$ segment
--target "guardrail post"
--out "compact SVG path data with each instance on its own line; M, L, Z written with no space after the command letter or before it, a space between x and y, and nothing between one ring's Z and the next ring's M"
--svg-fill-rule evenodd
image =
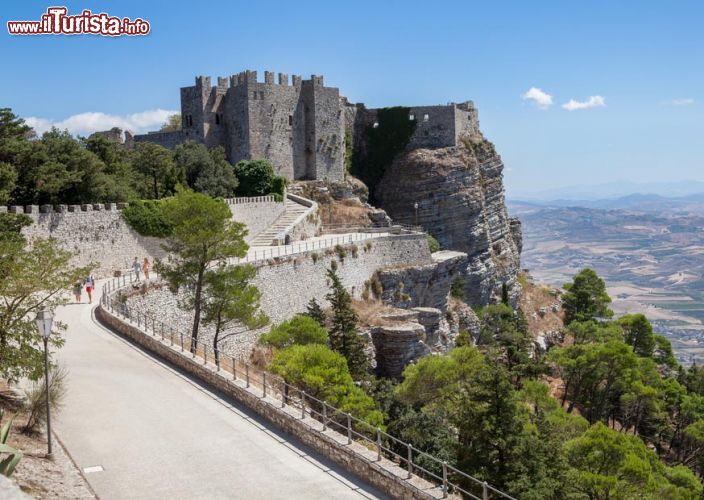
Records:
M348 445L352 445L352 432L351 417L350 412L346 413L347 421L347 427Z
M184 352L183 341L183 334L184 333L180 332L180 338L181 352Z
M207 348L208 348L207 344L204 344L204 364L207 364Z
M169 328L170 332L170 344L172 347L174 342L173 339L173 327L170 326Z
M305 391L301 391L301 407L302 413L301 418L304 419L305 417L305 395L306 395Z
M234 356L231 356L232 366L233 376L233 380L237 380L236 371L236 360Z
M220 355L218 350L216 349L214 349L214 358L216 366L216 371L220 372Z
M249 366L246 362L245 364L245 372L246 386L248 389L250 385L249 376Z
M263 398L266 398L266 372L263 372L263 384L262 382L263 388Z
M483 500L488 500L489 496L488 495L488 486L486 481L484 481L482 485L483 488L482 497Z
M412 476L413 467L412 456L412 450L413 450L412 446L409 442L407 445L407 454L408 478L409 480Z
M447 462L443 461L442 467L443 485L442 484L443 491L443 498L446 498L448 495L448 490L447 469Z
M323 405L323 417L322 415L323 421L323 431L326 431L327 429L327 404L324 400Z
M285 380L282 380L281 401L281 408L284 408L286 403L287 395L288 388L286 383Z
M376 440L378 456L378 461L381 461L382 456L381 437L381 432L380 428L376 428Z

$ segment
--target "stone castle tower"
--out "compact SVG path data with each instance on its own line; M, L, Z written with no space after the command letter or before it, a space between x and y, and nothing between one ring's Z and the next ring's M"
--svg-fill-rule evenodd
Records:
M312 75L310 81L293 74L291 83L287 74L279 73L277 81L273 72L265 71L263 82L258 81L257 72L248 70L229 77L217 77L217 85L212 85L210 76L195 77L195 85L180 89L182 130L168 132L152 132L134 137L134 142L149 141L171 148L188 140L204 143L207 147L224 146L229 162L234 163L244 159L269 159L276 173L290 179L342 181L345 176L345 141L347 136L354 142L355 151L364 140L364 129L377 125L377 109L368 109L362 104L352 104L340 95L339 88L325 87L322 76ZM439 148L455 146L460 137L480 133L476 109L471 101L444 105L411 107L408 118L417 122L415 132L408 145L409 149L422 148Z
M313 75L309 81L294 74L290 85L288 75L279 72L277 83L273 72L265 72L264 82L257 81L257 71L246 71L226 78L218 77L216 86L212 86L210 77L202 76L196 77L194 86L181 88L181 108L182 130L171 132L156 132L135 136L135 141L150 141L171 148L187 140L193 140L209 147L219 145L224 146L228 160L233 164L243 159L267 158L271 161L277 173L291 179L326 179L336 181L344 179L344 122L338 88L324 87L322 76Z

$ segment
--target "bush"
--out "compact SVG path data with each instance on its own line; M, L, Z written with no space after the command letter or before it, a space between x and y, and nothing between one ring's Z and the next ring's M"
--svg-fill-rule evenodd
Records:
M28 420L23 429L24 433L32 433L36 431L38 427L46 422L46 401L45 378L43 377L35 382L34 380L28 389L24 391L25 397L25 409L29 415ZM68 375L68 371L63 365L53 365L49 371L49 403L53 412L57 411L62 407L64 397L66 393L66 380Z
M426 233L426 237L429 247L431 253L437 252L441 250L443 250L442 249L439 243L432 235Z
M271 184L270 193L274 195L279 195L283 200L283 196L287 185L287 179L282 176L274 176Z
M243 160L239 162L234 166L235 174L239 183L236 192L237 196L261 196L266 195L272 192L275 177L272 165L268 160L258 159L260 160Z
M295 316L291 319L273 327L269 333L265 334L260 337L260 343L265 343L277 348L284 348L293 345L326 344L328 339L328 332L311 316L299 314Z
M325 346L312 344L314 345L295 345L276 352L269 367L271 371L283 377L285 381L305 391L312 396L368 422L372 427L383 426L383 415L376 407L373 399L355 384L349 372L345 357Z
M461 276L457 276L453 281L451 285L450 294L453 298L465 300L464 281Z
M128 224L142 236L167 237L171 234L173 228L164 215L162 209L163 204L161 200L148 200L144 201L139 200L130 202L129 206L122 211L122 217Z

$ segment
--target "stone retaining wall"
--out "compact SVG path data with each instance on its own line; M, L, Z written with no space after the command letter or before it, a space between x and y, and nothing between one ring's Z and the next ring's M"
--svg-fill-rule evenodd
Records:
M280 408L280 401L270 398L265 398L253 388L246 388L242 382L233 382L227 374L215 371L215 368L187 355L159 340L144 333L133 325L126 323L101 307L96 308L96 318L109 328L127 337L142 347L171 363L212 388L220 391L263 417L280 429L292 436L322 455L393 498L425 499L438 498L430 493L438 493L438 488L432 489L432 485L416 477L405 481L406 471L387 459L377 460L376 453L357 443L347 446L345 437L332 430L322 432L314 430L313 426L320 426L319 422L309 418L302 419L299 410L288 407Z
M269 227L285 210L285 202L276 202L273 196L265 196L261 197L225 199L233 215L234 220L246 224L248 231L245 241L250 242L260 233Z

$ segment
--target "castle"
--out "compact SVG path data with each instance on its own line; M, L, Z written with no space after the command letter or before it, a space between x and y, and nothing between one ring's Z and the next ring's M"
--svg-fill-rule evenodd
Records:
M271 161L277 174L293 179L342 181L345 174L345 162L346 140L358 141L367 127L377 127L377 109L367 109L363 104L351 104L340 93L338 88L325 87L322 76L312 75L310 81L293 74L290 84L287 74L279 73L277 83L273 72L266 71L263 82L258 81L257 72L249 70L229 77L217 77L217 85L211 86L211 77L203 76L196 77L194 86L180 88L182 130L166 132L152 132L134 137L134 142L149 141L171 148L185 141L192 140L204 144L208 147L223 146L229 161L233 164L244 159L264 158ZM463 103L409 108L409 120L416 120L417 124L408 148L435 148L455 146L461 136L478 132L479 128L476 110L471 100Z

